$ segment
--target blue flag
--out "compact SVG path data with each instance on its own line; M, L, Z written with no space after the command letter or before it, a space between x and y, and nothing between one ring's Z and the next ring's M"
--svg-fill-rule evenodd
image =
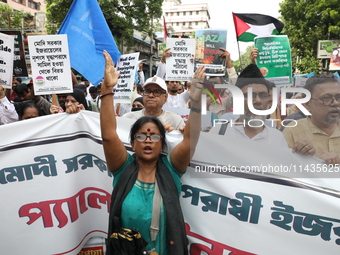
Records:
M57 34L68 34L68 39L71 67L78 71L80 73L89 81L96 86L100 82L104 75L105 60L102 53L104 49L110 54L115 64L120 56L121 55L116 44L112 34L103 15L97 0L74 0L67 15L62 24Z

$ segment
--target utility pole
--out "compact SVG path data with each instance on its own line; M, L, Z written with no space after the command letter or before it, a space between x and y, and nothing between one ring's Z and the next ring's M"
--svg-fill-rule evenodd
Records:
M149 69L150 67L149 73L150 71L150 77L154 76L152 74L153 58L152 60L153 54L153 16L151 16L151 28L150 32L151 30L150 35L150 65Z

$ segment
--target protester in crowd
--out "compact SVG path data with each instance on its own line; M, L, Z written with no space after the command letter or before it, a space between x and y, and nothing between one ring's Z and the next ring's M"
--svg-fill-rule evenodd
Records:
M99 112L99 110L96 103L94 102L93 101L91 96L91 100L88 100L87 94L88 96L87 89L86 85L82 84L76 84L74 85L73 86L74 89L78 89L82 91L86 99L86 101L84 106L86 105L88 109L87 110L93 111L95 112Z
M68 113L73 113L78 112L81 110L89 110L89 108L87 104L87 100L86 99L83 91L79 89L74 88L73 91L73 93L70 93L66 94L65 105L65 111ZM53 105L52 105L50 109L51 113L53 114L60 113L60 111L59 106Z
M93 86L92 85L89 89L89 92L93 100L94 101L95 101L98 95L97 92L97 87Z
M167 100L164 105L165 106L177 108L186 108L189 98L188 90L180 94L178 92L179 88L180 90L180 85L179 81L166 81L168 95ZM156 76L160 77L164 79L165 78L166 70L166 58L171 57L171 56L170 48L164 51L156 73Z
M294 103L293 105L292 105L288 107L287 107L286 111L286 115L288 116L300 110L299 109ZM304 98L304 97L303 93L297 93L297 94L292 96L291 98L294 99L299 99Z
M232 106L232 97L229 96L225 94L226 89L224 88L216 88L215 87L215 85L220 84L225 84L227 83L223 78L222 76L210 76L208 80L208 84L215 88L216 91L217 91L221 99L222 103L222 104L218 103L214 103L214 102L211 97L207 97L207 110L208 110L220 117L224 114L229 112L231 110ZM229 52L225 49L221 48L219 49L223 52L218 56L221 58L225 58L227 69L228 76L229 78L230 84L234 85L236 83L237 77L238 77L236 72L231 61L231 57Z
M184 85L184 89L190 91L191 82L189 81L185 81Z
M144 107L143 101L143 97L137 97L134 101L132 105L132 107L131 111L138 111L143 109Z
M316 75L307 80L304 88L310 91L311 95L311 100L304 104L306 108L311 114L311 115L297 121L286 126L283 132L289 146L294 151L306 155L313 155L321 159L325 160L327 164L340 164L340 89L338 81L333 77L320 75Z
M22 83L18 84L16 88L16 92L21 101L33 100L35 104L39 107L41 116L50 114L50 111L51 103L49 102L43 97L39 95L34 95L33 84L33 83L26 84ZM15 104L16 110L18 106L20 109L20 106L21 102L18 102ZM19 114L18 110L17 111Z
M143 89L142 85L141 84L137 84L136 86L136 90L138 95L142 96L144 90Z
M134 119L136 120L144 116L156 116L166 127L167 131L171 131L167 128L173 128L178 130L185 125L184 122L180 116L176 114L162 109L163 106L167 99L168 95L166 91L167 87L164 80L162 78L154 76L146 80L143 87L144 91L143 94L144 110L126 113L123 117Z
M20 121L21 120L25 120L38 117L41 116L40 113L41 112L39 107L31 100L27 100L29 101L24 101L22 105L21 111L19 114Z
M66 109L65 105L67 94L57 94L57 97L59 105L62 109L64 112Z
M11 123L17 121L18 121L18 115L15 109L15 107L7 98L5 94L6 90L0 85L0 125Z
M306 116L301 110L297 110L299 111L293 113L285 118L283 123L285 124L283 125L281 125L280 131L283 131L285 127L286 126L294 120L298 120L301 119L306 118ZM305 106L305 104L301 104L304 106Z
M266 115L256 115L250 111L247 101L248 97L248 88L252 88L252 100L254 108L258 110L264 110L268 109L269 89L269 85L262 75L256 64L250 64L241 72L236 82L236 86L241 89L244 95L244 114L239 117L238 119L233 121L232 124L228 123L224 124L218 124L209 131L215 134L238 137L241 140L249 140L279 146L287 147L287 144L281 132L274 128L267 127L264 123L267 117Z
M184 92L180 94L178 92L181 87L180 83L177 81L166 81L167 89L168 96L166 101L164 105L165 106L177 108L186 108L186 105L189 100L189 94L187 90Z
M183 84L179 83L179 88L177 92L179 94L183 93L185 90Z
M165 139L166 132L160 121L154 117L146 116L138 119L131 128L130 137L132 149L135 153L131 156L119 138L116 129L116 118L113 113L113 101L112 90L116 83L120 74L116 72L110 55L104 51L106 61L105 74L102 90L103 92L100 119L104 151L108 167L114 174L114 189L112 195L112 204L109 219L107 254L116 254L110 238L115 228L114 219L118 218L123 228L137 229L148 243L146 249L157 254L181 255L188 254L184 224L178 197L181 189L180 178L185 171L195 150L200 131L200 125L194 125L201 122L200 97L201 90L196 89L194 83L191 88L195 97L191 99L192 108L190 112L189 119L185 128L183 140L166 156L162 156L161 152L166 144ZM161 208L159 213L160 217L159 231L154 232L150 229L153 207L160 203ZM150 93L154 95L150 98L155 98L155 94L161 93L155 90L161 86L157 84L163 79L154 76L153 85L145 81L146 92L152 85L153 89ZM204 67L200 67L195 74L195 78L204 78ZM153 202L154 197L157 197L158 189L163 202ZM165 84L162 84L164 92L160 94L165 94ZM156 237L150 237L155 232Z
M18 77L13 76L12 83L12 90L11 94L9 91L10 95L9 99L13 102L19 102L20 100L17 95L15 91L16 90L16 86L21 83L22 83L22 79Z
M138 82L137 80L136 83L137 84L141 84L139 85L143 86L145 82L145 77L143 69L144 68L143 65L144 64L143 61L139 61L138 64L138 70L136 75L137 75Z

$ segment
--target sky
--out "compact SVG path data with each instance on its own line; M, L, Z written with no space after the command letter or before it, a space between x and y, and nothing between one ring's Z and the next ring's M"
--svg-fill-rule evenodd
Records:
M227 50L230 52L232 60L237 60L239 56L235 30L233 21L232 16L232 12L237 13L252 13L265 14L277 18L280 16L279 11L279 3L284 0L216 0L182 0L182 4L201 3L208 3L211 18L210 22L211 28L218 29L227 29ZM244 53L247 47L253 43L239 42L240 51Z

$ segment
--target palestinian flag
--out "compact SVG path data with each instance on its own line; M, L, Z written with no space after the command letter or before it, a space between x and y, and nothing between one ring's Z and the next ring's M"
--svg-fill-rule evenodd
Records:
M260 36L279 35L285 25L280 21L270 16L266 15L258 14L238 13L233 13L233 17L237 38L238 41L247 42L252 42L256 36Z

